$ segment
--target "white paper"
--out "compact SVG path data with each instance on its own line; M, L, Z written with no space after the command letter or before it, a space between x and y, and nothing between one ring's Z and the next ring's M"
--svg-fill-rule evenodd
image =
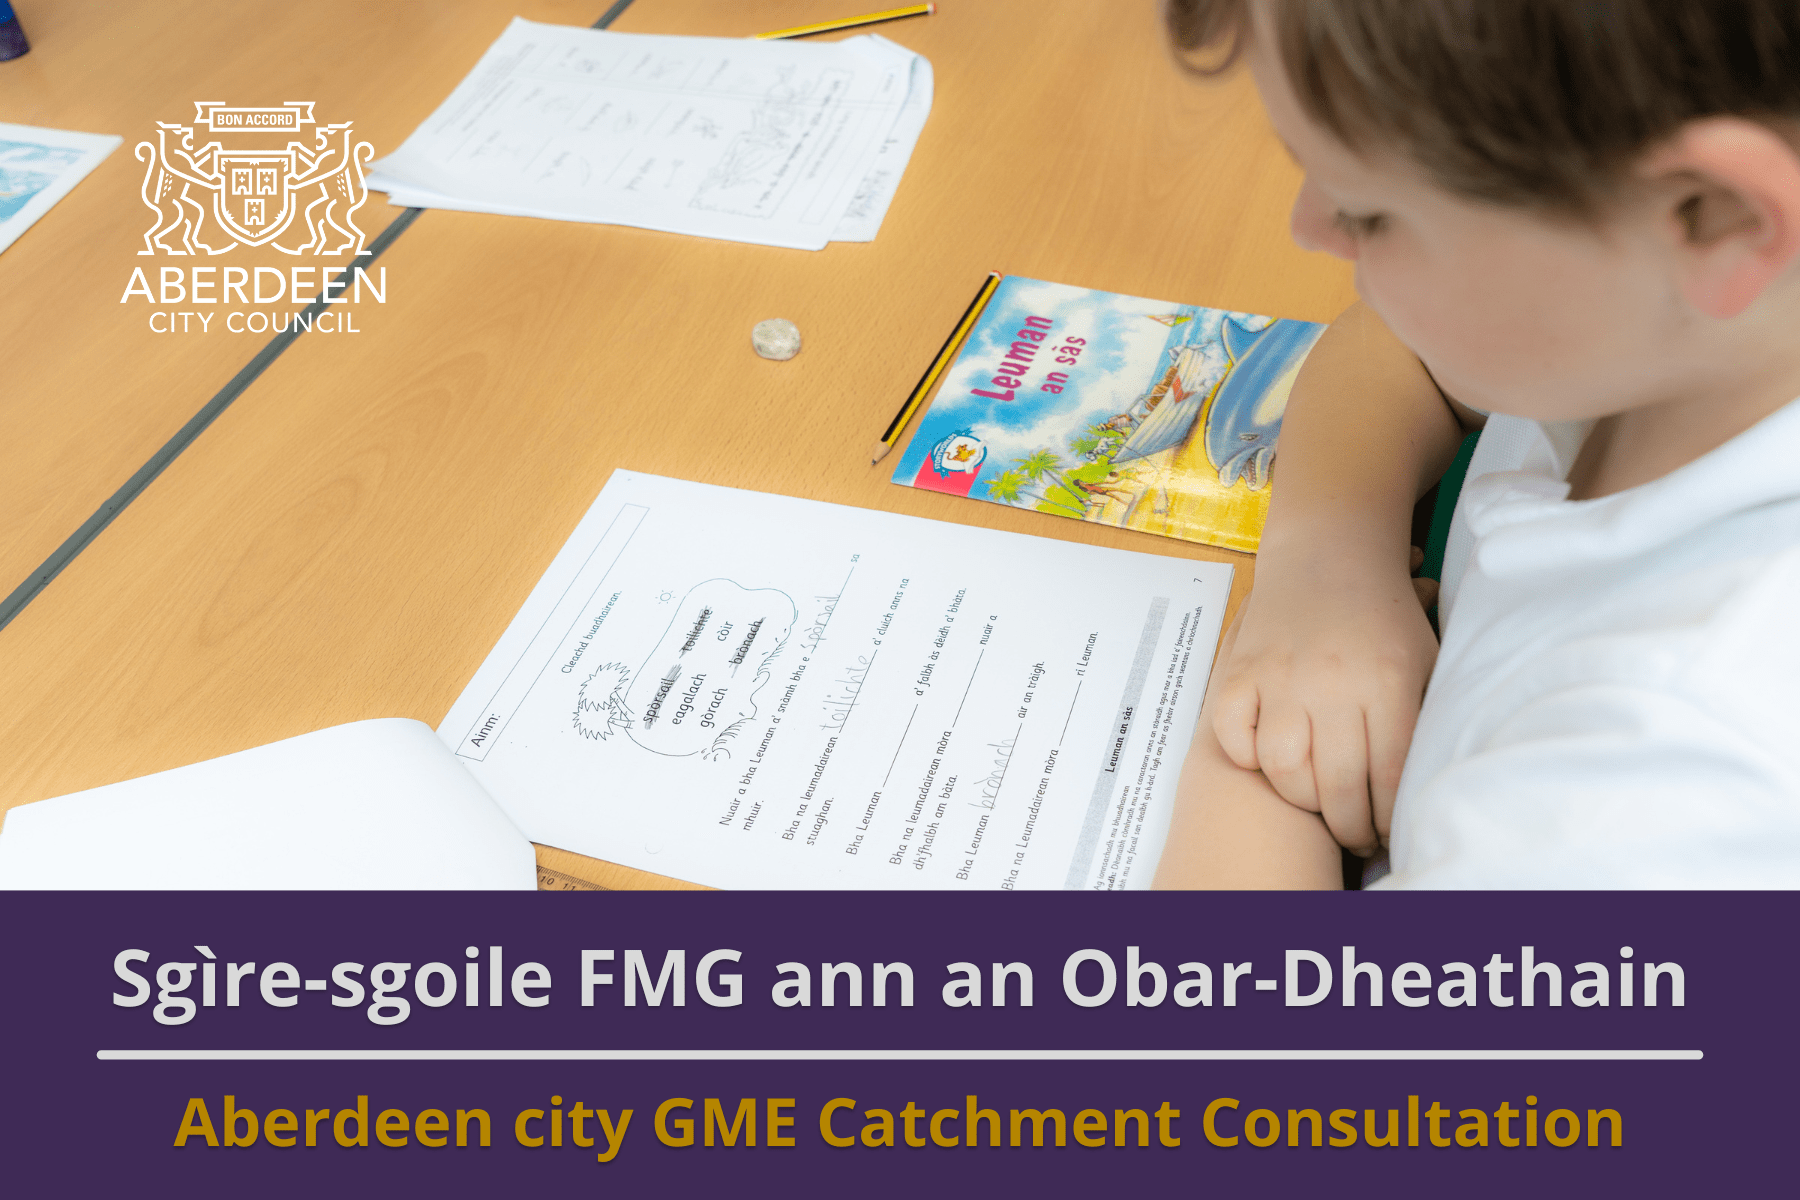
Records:
M0 828L0 889L472 889L533 889L536 885L534 849L424 723L389 718L351 723L158 774L13 808Z
M619 224L777 246L821 249L860 196L859 213L885 207L881 189L905 163L888 145L904 110L920 126L924 117L909 105L917 57L886 39L863 37L818 44L624 34L534 23L516 18L444 104L390 156L372 165L368 187L389 192L390 203ZM854 232L860 237L869 219L859 214Z
M121 137L0 123L0 252L4 250L119 145Z
M1210 667L1232 575L1230 566L1125 552L617 471L439 728L439 734L532 840L699 883L760 888L1147 888Z
M889 208L929 114L934 96L934 73L929 61L878 35L865 35L870 42L881 43L910 58L911 77L906 101L897 120L832 234L833 241L866 242L874 240Z

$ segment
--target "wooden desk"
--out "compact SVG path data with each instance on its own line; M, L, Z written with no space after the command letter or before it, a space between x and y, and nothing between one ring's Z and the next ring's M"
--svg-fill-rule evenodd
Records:
M192 123L197 99L273 105L296 97L314 99L320 121L355 121L358 136L392 149L441 99L515 12L554 22L587 23L599 0L545 0L501 5L485 0L408 0L379 4L333 0L250 9L232 0L67 0L35 7L26 15L33 52L0 66L0 116L9 122L121 135L125 141L93 172L0 257L0 497L0 597L26 578L269 340L269 334L230 334L214 321L206 334L153 333L148 302L119 303L135 267L154 283L160 266L188 264L189 259L138 255L154 217L138 195L146 167L133 156L136 144L155 137L155 121ZM237 248L227 255L194 260L192 265L271 266L342 264L346 259L297 260L274 250ZM394 215L377 194L362 211L364 230L372 239Z
M1107 289L1324 320L1351 300L1349 271L1289 243L1285 218L1297 178L1243 78L1213 86L1180 76L1164 51L1155 5L1032 0L960 0L935 17L889 26L887 35L931 57L938 77L935 109L878 241L810 254L605 227L429 211L384 257L395 295L378 331L354 338L304 338L0 638L0 807L175 766L356 718L405 715L438 722L614 467L1169 555L1237 561L1236 603L1250 583L1247 558L1158 538L892 486L865 453L988 268ZM652 32L740 34L815 18L817 4L799 1L725 8L697 0L638 0L614 28ZM746 345L752 322L775 314L796 320L808 344L787 364L759 361ZM608 886L646 885L650 876L546 851L542 863Z

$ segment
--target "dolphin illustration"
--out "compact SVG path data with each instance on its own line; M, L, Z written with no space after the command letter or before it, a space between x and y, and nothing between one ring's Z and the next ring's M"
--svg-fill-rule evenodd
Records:
M1279 319L1260 332L1249 332L1233 321L1225 321L1220 332L1236 365L1219 387L1203 418L1206 455L1218 471L1221 486L1231 487L1241 478L1253 490L1261 490L1269 482L1280 426L1292 380L1303 359L1325 329L1321 324Z

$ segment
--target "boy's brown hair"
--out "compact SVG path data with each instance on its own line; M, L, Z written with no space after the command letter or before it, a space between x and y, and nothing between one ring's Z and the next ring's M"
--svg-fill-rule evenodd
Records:
M1590 215L1632 159L1694 118L1727 114L1767 121L1792 139L1800 107L1800 0L1268 0L1276 52L1307 115L1356 149L1394 143L1451 192L1499 204ZM1224 50L1198 71L1220 71L1239 55L1250 30L1246 0L1165 0L1172 41L1182 50Z

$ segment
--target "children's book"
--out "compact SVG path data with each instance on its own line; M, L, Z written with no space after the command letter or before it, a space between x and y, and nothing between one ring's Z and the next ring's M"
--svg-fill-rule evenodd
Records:
M1282 416L1294 380L1324 325L1122 295L1014 276L1004 279L962 348L894 471L895 483L1254 553L1267 511Z

